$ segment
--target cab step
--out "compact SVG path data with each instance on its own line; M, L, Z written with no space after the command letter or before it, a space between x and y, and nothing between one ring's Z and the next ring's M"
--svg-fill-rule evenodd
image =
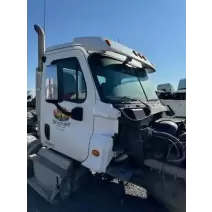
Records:
M53 151L45 148L41 148L39 152L35 154L29 156L29 160L32 161L31 167L30 168L32 169L32 173L30 177L29 177L27 181L30 186L45 199L50 203L53 204L58 201L58 195L59 193L61 197L61 192L63 192L61 188L64 178L68 179L68 177L71 171L74 171L71 169L73 162L74 161L70 159L60 155L61 154L56 153ZM65 188L64 185L63 188Z
M59 202L60 201L55 198L58 195L59 191L58 189L54 189L54 191L51 190L47 188L39 182L36 178L37 177L33 177L28 179L27 178L27 183L39 194L47 201L51 204L55 204Z
M49 149L42 147L37 154L33 154L29 156L29 160L28 165L29 171L28 184L39 194L46 200L51 204L55 204L61 200L67 200L71 194L75 192L81 187L89 183L92 178L92 176L88 169L83 167L69 158Z

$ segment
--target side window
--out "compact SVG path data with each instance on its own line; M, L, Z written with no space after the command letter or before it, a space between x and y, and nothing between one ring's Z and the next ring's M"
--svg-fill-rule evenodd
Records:
M100 85L106 82L106 78L102 76L99 76L98 74L97 78L99 82Z
M78 58L67 58L69 59L65 59L54 61L53 64L58 66L57 67L58 69L61 74L59 79L59 83L61 86L61 88L63 96L63 100L72 102L81 103L85 101L87 94L87 92L85 80L79 63L77 59Z

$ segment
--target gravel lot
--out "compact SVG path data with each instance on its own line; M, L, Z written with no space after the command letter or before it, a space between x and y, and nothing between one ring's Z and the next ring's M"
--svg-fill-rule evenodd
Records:
M68 202L63 203L63 205L51 205L49 204L33 190L28 185L28 192L27 199L28 203L27 210L29 212L70 212L116 212L114 211L131 212L167 212L163 207L152 198L146 199L140 198L145 195L145 190L139 187L129 184L124 187L116 183L112 182L110 183L97 181L99 182L92 182L89 186L82 188L72 196Z

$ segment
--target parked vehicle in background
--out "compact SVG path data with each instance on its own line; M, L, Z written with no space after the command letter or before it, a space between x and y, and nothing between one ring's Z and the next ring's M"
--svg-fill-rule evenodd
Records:
M163 103L166 105L170 106L173 111L175 112L175 116L180 117L186 117L186 79L184 78L179 81L177 91L176 90L175 92L173 87L170 83L162 84L159 85L158 84L156 94L157 92L158 97L161 101Z

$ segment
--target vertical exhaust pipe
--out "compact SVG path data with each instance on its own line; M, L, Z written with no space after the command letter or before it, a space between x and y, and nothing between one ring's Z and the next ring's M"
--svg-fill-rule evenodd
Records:
M45 49L45 37L43 29L37 25L34 25L34 29L36 32L38 36L38 64L37 71L42 72L43 72L43 60Z
M45 51L45 35L43 29L37 25L34 25L34 29L36 32L38 36L38 65L36 71L36 109L37 119L38 127L37 134L39 138L40 136L40 115L41 101L42 83L43 65L44 62L43 62Z

